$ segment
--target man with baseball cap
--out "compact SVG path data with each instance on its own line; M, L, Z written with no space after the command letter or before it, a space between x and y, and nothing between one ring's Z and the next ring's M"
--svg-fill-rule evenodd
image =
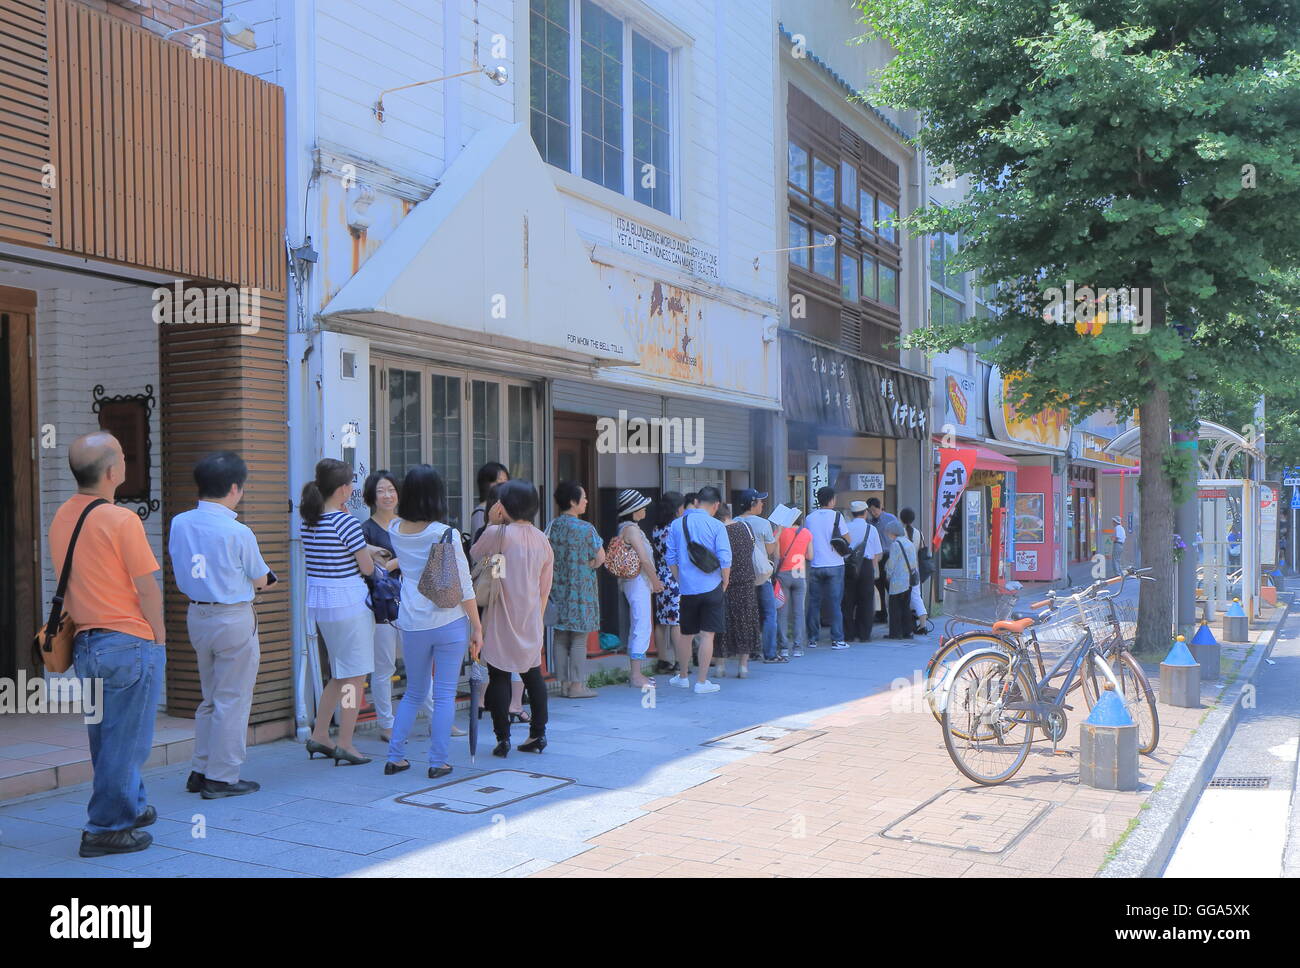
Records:
M1115 526L1112 547L1112 566L1116 576L1120 575L1123 566L1125 545L1127 536L1120 516L1112 516L1112 522Z
M878 531L866 519L867 505L866 501L856 500L848 505L852 518L845 527L851 551L845 562L845 583L842 605L846 640L870 641L873 622L876 574L876 563L881 557L882 547Z
M748 527L754 538L755 589L758 601L761 623L761 638L764 663L780 663L777 652L776 600L772 582L777 543L772 524L762 517L768 493L749 488L739 492L735 504L737 519Z

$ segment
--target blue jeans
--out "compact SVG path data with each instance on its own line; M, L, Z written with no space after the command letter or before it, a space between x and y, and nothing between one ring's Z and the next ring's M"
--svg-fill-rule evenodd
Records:
M451 726L454 719L456 686L469 641L470 629L468 619L463 617L453 622L432 630L402 631L402 645L407 677L407 687L396 712L387 759L395 763L404 760L407 740L419 712L425 706L432 685L433 705L430 725L429 766L436 768L446 764L449 753Z
M784 650L803 649L807 641L806 597L807 579L802 568L797 571L785 571L778 574L785 594L785 603L779 608L777 622L780 646Z
M102 717L100 723L87 725L93 773L93 782L85 831L94 834L130 829L148 805L141 770L150 756L165 667L165 649L154 642L116 631L90 628L76 634L73 653L75 673L81 679L99 679L103 682Z
M832 642L844 641L843 618L841 604L843 596L844 578L844 567L814 567L807 568L808 574L807 628L810 643L817 643L821 626L821 607L823 598L829 598L832 603L832 613L831 624Z
M768 660L775 659L777 654L776 602L771 579L756 587L756 591L761 621L761 634L763 657Z

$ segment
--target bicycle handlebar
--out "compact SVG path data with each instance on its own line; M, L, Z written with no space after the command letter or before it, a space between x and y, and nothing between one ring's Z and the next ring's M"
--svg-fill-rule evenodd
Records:
M1051 608L1053 610L1068 603L1079 604L1085 599L1094 598L1101 589L1118 583L1122 585L1130 576L1142 580L1155 580L1154 576L1147 574L1154 569L1150 568L1136 569L1131 566L1119 575L1112 578L1098 581L1079 592L1068 596L1060 596L1054 591L1049 591L1046 599L1029 604L1031 609Z

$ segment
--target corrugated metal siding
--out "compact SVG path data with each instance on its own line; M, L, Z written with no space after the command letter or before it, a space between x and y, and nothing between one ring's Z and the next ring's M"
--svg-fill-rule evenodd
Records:
M630 418L659 416L663 413L661 396L604 384L586 383L556 380L552 385L553 410L600 416L617 417L620 409L627 411Z
M697 418L702 420L704 456L700 466L730 470L750 470L752 459L752 438L750 426L750 411L744 408L715 404L703 401L669 398L666 407L666 417ZM687 466L685 454L668 454L668 466Z
M25 244L51 245L53 228L52 194L42 186L43 166L51 162L49 111L50 107L49 65L46 47L46 12L44 0L5 0L0 5L0 238Z

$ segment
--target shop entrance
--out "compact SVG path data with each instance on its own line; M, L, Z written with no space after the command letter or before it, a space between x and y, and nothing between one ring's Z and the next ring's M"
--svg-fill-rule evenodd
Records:
M8 577L0 586L0 676L14 678L20 668L31 670L25 647L35 633L41 602L37 556L37 537L36 474L34 452L36 437L32 348L35 292L0 287L0 336L5 364L0 380L0 407L11 416L0 425L0 451L8 455L6 473L0 474L0 573Z

